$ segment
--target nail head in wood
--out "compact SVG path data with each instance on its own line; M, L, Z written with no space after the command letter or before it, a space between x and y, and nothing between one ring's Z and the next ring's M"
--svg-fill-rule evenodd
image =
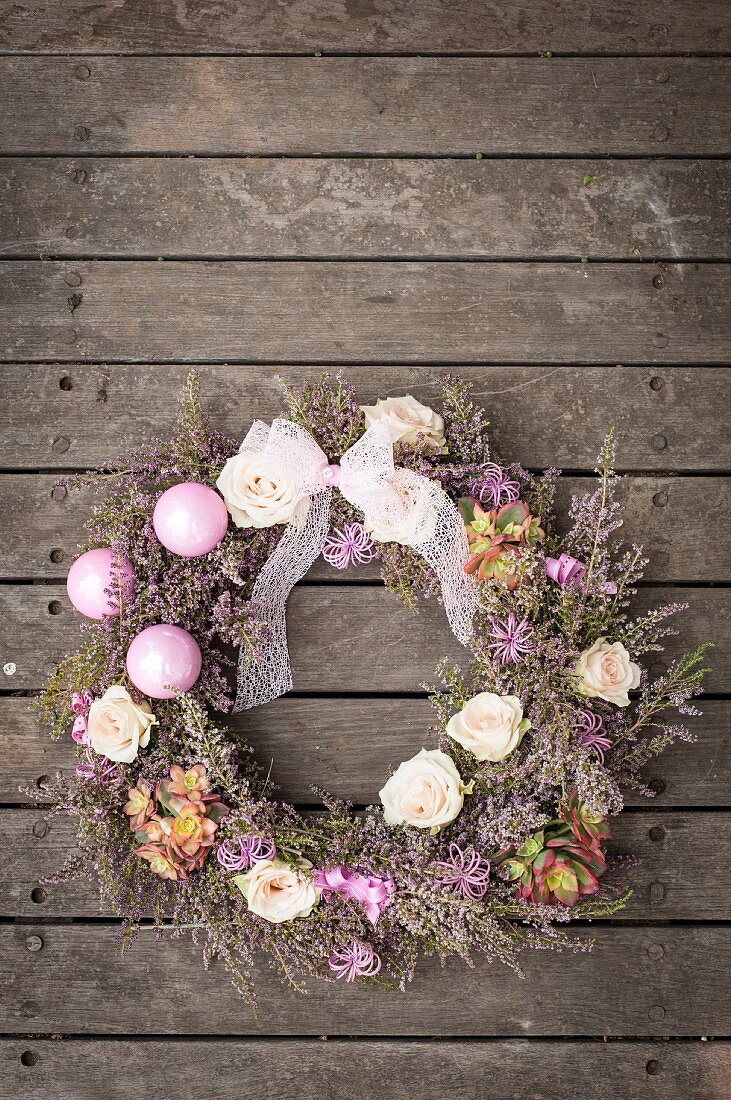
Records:
M659 1061L655 1059L649 1059L646 1064L646 1070L647 1074L652 1076L657 1075L661 1072L661 1065Z
M660 390L663 386L663 381L659 376L654 376L650 381L650 388L656 392Z
M25 1067L34 1067L38 1061L38 1056L34 1051L25 1051L21 1054L20 1059L21 1064Z
M658 332L654 334L652 341L653 345L657 348L664 348L669 344L669 339L667 335L663 333Z
M52 448L55 453L66 453L70 447L70 441L67 437L61 436L55 438L52 443Z
M664 949L662 945L655 943L651 943L648 948L648 957L653 961L659 961L664 955Z
M653 504L657 507L663 507L667 505L668 501L668 494L663 491L656 493L653 497Z
M654 826L649 829L648 834L651 841L656 842L661 842L665 836L665 830L663 826Z
M25 945L27 950L33 953L36 953L42 950L43 946L43 941L41 937L37 935L30 935L26 937Z
M81 285L82 281L82 277L78 272L72 271L66 271L63 276L64 281L68 286L75 287Z
M34 823L32 831L34 836L37 838L43 838L47 836L50 830L50 825L44 818Z

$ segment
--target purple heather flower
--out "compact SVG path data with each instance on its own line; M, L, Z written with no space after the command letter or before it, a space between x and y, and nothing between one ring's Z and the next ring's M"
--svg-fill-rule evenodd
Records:
M248 869L260 861L273 859L276 853L276 847L272 841L257 835L245 835L233 840L224 840L217 849L217 862L227 871L234 872Z
M372 977L381 970L381 959L371 945L354 940L349 947L339 951L333 951L328 960L330 968L336 973L337 978L345 978L346 982L353 982L359 976Z
M370 562L376 555L376 549L370 536L361 523L346 524L343 530L336 529L326 539L323 550L323 558L331 565L340 570L345 570L352 564L360 565Z
M575 730L580 741L588 748L593 749L602 764L604 764L604 751L612 747L612 741L605 734L603 718L586 708L578 712Z
M518 500L520 493L520 487L518 482L510 477L500 466L493 462L489 462L484 465L482 475L473 479L469 486L470 493L479 500L481 504L490 503L493 508L498 508L505 504Z
M472 850L468 856L456 843L451 843L449 850L449 861L437 861L436 866L447 872L437 880L441 885L450 886L471 900L476 901L482 900L488 888L490 873L490 863L476 852Z
M518 622L514 614L510 613L506 620L493 618L490 636L493 640L488 644L488 648L494 652L494 656L504 665L522 663L532 651L533 645L532 638L535 632L533 628L525 618Z

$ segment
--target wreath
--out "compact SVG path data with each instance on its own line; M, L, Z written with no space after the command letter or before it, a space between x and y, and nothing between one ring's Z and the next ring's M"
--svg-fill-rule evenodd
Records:
M612 434L598 457L596 489L572 499L564 535L555 532L554 502L560 471L534 475L516 465L500 466L490 453L484 414L460 379L443 379L438 412L405 395L362 407L340 374L284 393L285 416L269 425L256 421L241 446L214 429L201 409L196 376L189 376L173 440L154 442L109 468L65 480L69 488L92 485L101 492L88 525L88 545L69 570L68 596L85 618L81 648L58 665L36 705L56 736L76 740L79 759L72 775L57 775L43 788L53 810L76 819L79 848L52 881L93 877L100 885L101 904L123 920L123 948L146 918L204 944L204 960L221 957L242 995L255 1001L254 960L259 951L299 990L307 977L406 986L421 954L458 955L470 965L476 952L520 970L517 956L526 948L586 949L562 927L572 918L611 916L626 902L625 862L607 857L608 817L621 811L626 788L652 795L640 774L646 761L691 733L666 717L668 708L693 716L702 678L704 646L684 655L652 683L638 661L663 647L677 603L632 619L627 611L646 563L640 547L619 547ZM428 690L437 720L418 753L385 776L379 804L361 812L317 789L324 810L304 813L278 799L274 782L225 723L224 713L274 700L291 686L285 624L286 593L320 553L338 571L377 562L385 586L416 612L425 597L437 598L466 650L463 669L442 661Z

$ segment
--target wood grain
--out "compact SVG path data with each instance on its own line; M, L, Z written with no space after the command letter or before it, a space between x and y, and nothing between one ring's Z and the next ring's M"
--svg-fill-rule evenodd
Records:
M148 1100L150 1095L185 1095L193 1066L205 1066L205 1080L195 1090L200 1100L241 1100L244 1075L248 1094L263 1100L334 1100L351 1095L355 1081L361 1096L406 1100L428 1095L429 1083L438 1082L440 1100L484 1100L488 1088L491 1100L514 1100L518 1096L530 1096L532 1100L552 1100L563 1095L568 1078L577 1095L590 1095L593 1100L666 1100L667 1096L720 1100L731 1071L731 1045L723 1041L674 1043L651 1041L547 1041L536 1045L525 1039L460 1042L371 1041L323 1040L312 1038L271 1043L259 1040L155 1040L143 1043L123 1039L87 1040L8 1039L0 1041L0 1087L5 1095L22 1100L47 1100L52 1096L99 1100L99 1082L103 1082L105 1100ZM426 1091L415 1094L415 1081L424 1082Z
M421 683L432 678L436 663L443 657L464 663L466 651L450 632L442 609L432 600L424 606L418 618L382 587L338 585L295 588L288 602L288 630L295 691L320 694L353 693L419 692ZM57 661L79 641L75 625L79 618L70 608L64 585L0 585L0 667L10 660L18 667L12 678L3 674L3 685L14 690L33 690L42 686ZM641 589L636 602L637 612L669 602L686 602L690 608L676 623L681 636L668 639L667 654L647 662L652 672L659 674L667 667L667 661L704 640L713 639L717 647L710 660L712 667L705 686L711 693L731 690L731 670L724 668L723 656L731 640L731 590L723 588L656 587Z
M327 160L48 158L11 158L0 160L0 256L26 258L36 255L117 257L348 258L446 258L506 259L583 257L628 260L633 245L644 258L711 258L724 256L731 227L729 204L731 166L725 161L487 160Z
M618 488L617 498L623 506L622 542L641 543L650 560L645 579L649 581L700 582L724 581L728 571L727 545L731 539L731 481L727 478L684 477L670 476L654 478L627 476ZM0 530L0 579L38 578L55 579L65 576L84 538L83 526L89 517L97 495L90 489L68 493L61 500L57 475L0 475L0 514L16 515L16 521ZM372 580L380 575L376 564L340 573L318 558L308 577L335 583ZM593 492L595 479L570 477L561 482L558 495L559 531L565 528L571 495ZM704 523L699 526L698 517L702 508Z
M316 4L296 0L274 7L265 0L241 0L235 5L218 5L214 9L194 3L163 0L145 6L143 19L136 0L67 0L62 4L41 5L24 0L6 4L0 29L0 48L5 50L136 53L214 53L339 52L373 53L484 52L525 53L545 50L598 53L633 52L647 54L706 51L715 53L731 47L728 25L721 0L696 0L690 19L684 0L665 0L660 8L651 10L633 0L613 0L611 7L598 9L594 0L519 0L507 6L492 7L473 0L456 5L450 0L434 0L414 6L395 0L370 0L366 3L321 0Z
M556 466L591 471L599 448L610 423L617 427L619 469L635 471L725 471L731 469L731 447L719 415L731 402L731 379L726 368L595 367L581 366L548 367L462 366L449 369L472 383L474 397L491 419L490 436L502 461L519 461L528 468ZM179 400L189 368L178 365L63 366L26 363L0 366L0 463L4 469L66 469L108 464L118 452L126 452L158 436L167 437L172 430ZM215 425L241 440L254 417L269 420L283 411L282 391L276 380L278 374L293 386L318 377L321 367L196 366L204 404ZM362 403L371 403L377 398L409 392L429 405L440 404L439 380L446 369L421 364L414 366L352 366L345 373ZM72 528L72 520L57 512L59 533ZM75 269L64 269L69 279ZM73 285L63 284L68 295Z
M548 362L723 363L727 357L731 320L727 306L729 272L723 264L667 264L664 287L656 289L651 269L642 264L442 263L274 262L179 262L75 261L72 270L81 301L69 307L68 266L57 262L7 261L0 266L0 358L6 360L229 360L342 363L355 361L448 362Z
M365 699L283 698L264 709L224 717L224 721L255 750L255 757L265 771L270 769L285 801L309 805L317 801L311 787L319 785L339 797L359 805L375 804L387 770L433 742L434 713L425 698L380 698L376 696ZM636 792L626 792L627 806L731 808L728 774L731 769L731 745L728 704L724 701L700 700L703 716L688 723L698 740L694 745L678 744L645 768L643 775L657 793L651 802ZM68 736L54 743L31 710L31 698L0 696L0 803L29 803L28 788L43 802L39 782L61 770L71 770L76 760L76 747ZM292 754L293 737L307 746L307 752Z
M262 965L259 969L259 1012L257 1017L239 1000L219 962L204 972L200 967L200 950L186 940L158 940L150 928L141 931L131 952L121 960L117 954L118 928L95 925L13 924L0 926L0 978L4 992L0 1025L5 1035L34 1033L148 1035L153 1020L156 1035L388 1035L555 1036L597 1035L688 1036L729 1034L731 1011L725 970L729 962L729 930L718 926L594 927L588 931L596 946L589 954L529 952L520 958L527 979L522 981L504 966L478 963L473 971L453 959L442 969L436 960L425 960L405 995L313 981L308 997L288 990ZM42 950L29 951L27 937L41 937Z
M718 862L718 851L725 851L731 843L731 814L654 812L624 813L612 822L613 836L609 849L612 854L636 856L641 862L629 875L610 874L609 882L631 882L633 893L618 919L649 920L724 920L727 915L727 901L731 880L727 862ZM84 880L61 884L41 884L46 877L54 875L76 848L73 824L68 818L46 820L42 811L0 810L0 822L6 842L0 850L0 874L4 886L0 902L0 916L51 919L63 917L97 917L100 913L98 891L94 883ZM378 770L383 781L387 775L382 763Z
M400 156L498 154L714 155L728 152L728 84L731 67L725 59L615 59L604 66L589 58L244 58L96 57L81 66L74 57L0 57L0 96L7 106L0 129L0 145L9 154L132 153L226 155L377 155ZM708 110L709 87L713 88L715 110Z

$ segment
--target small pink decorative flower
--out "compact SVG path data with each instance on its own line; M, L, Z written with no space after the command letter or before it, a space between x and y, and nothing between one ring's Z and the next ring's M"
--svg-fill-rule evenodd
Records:
M326 539L323 550L323 558L331 565L340 570L345 570L352 564L360 565L370 562L376 555L376 549L372 539L361 523L354 523L345 525L343 530L336 529Z
M78 744L86 745L91 743L88 733L88 716L90 708L94 700L93 694L87 689L82 692L72 692L71 709L76 716L72 730L72 738Z
M496 618L492 620L490 636L493 640L488 644L488 648L494 652L494 656L504 665L521 663L528 657L533 648L533 641L534 629L525 618L519 621L512 612L503 620Z
M94 699L93 693L87 689L82 692L73 692L71 706L74 714L87 716Z
M331 969L335 972L338 979L344 977L347 982L354 982L357 977L368 977L376 975L381 970L381 959L370 944L354 941L350 946L340 951L334 951L330 956L328 961Z
M437 880L441 885L452 886L456 891L461 893L472 901L479 901L483 899L488 888L491 868L489 861L485 860L475 850L467 854L455 843L451 843L449 850L450 857L448 861L437 861L436 866L447 872Z
M257 863L266 860L274 860L276 853L276 847L272 841L263 837L255 835L244 835L235 840L225 840L219 845L216 855L217 861L226 871L237 872L248 869Z
M77 764L75 771L77 775L85 780L96 780L101 786L105 787L121 781L122 777L115 763L94 753L89 744L84 743L84 759Z
M586 708L578 712L575 730L581 742L596 753L600 763L604 764L604 752L612 747L612 741L605 733L603 717Z
M490 503L493 508L499 508L504 505L518 500L520 493L519 483L513 479L496 463L488 462L483 468L483 473L481 477L473 479L469 486L469 493L478 499L481 504Z

